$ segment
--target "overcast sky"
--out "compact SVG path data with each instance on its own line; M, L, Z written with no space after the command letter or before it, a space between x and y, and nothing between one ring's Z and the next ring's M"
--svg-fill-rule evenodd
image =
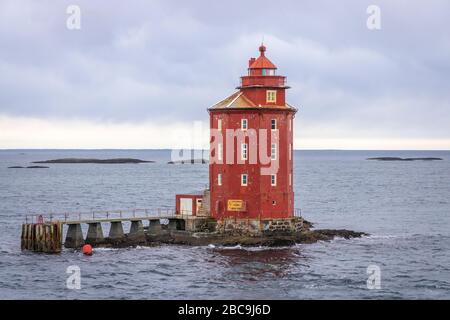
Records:
M450 149L450 0L414 1L316 1L193 1L44 1L0 0L0 148L162 148L179 147L187 144L195 121L201 121L207 129L207 108L233 92L241 75L246 73L248 58L256 56L263 36L267 50L266 54L278 67L278 73L288 76L288 102L299 108L295 121L295 149ZM72 4L80 5L81 13L81 30L70 30L66 27L67 7ZM366 9L373 3L381 8L381 30L368 30L366 23L368 16ZM207 130L203 130L203 142L207 142Z

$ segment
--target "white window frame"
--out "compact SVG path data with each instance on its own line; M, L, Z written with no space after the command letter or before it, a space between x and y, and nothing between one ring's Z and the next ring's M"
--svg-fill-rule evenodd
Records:
M217 185L220 186L222 185L222 175L220 172L217 177Z
M277 175L275 174L271 174L271 186L276 186L277 184Z
M276 155L277 151L277 145L276 143L272 143L271 146L271 160L275 160L277 159Z
M293 185L292 184L292 173L289 173L289 186Z
M247 130L248 128L248 119L244 119L246 118L242 119L241 120L241 130ZM245 126L244 128L244 124L245 122Z
M271 119L271 130L276 130L277 128L277 119ZM274 125L274 129L273 127Z
M269 103L276 103L277 99L277 91L275 90L266 90L266 102Z
M222 119L218 119L217 122L217 127L218 131L222 131Z
M289 144L289 160L293 159L292 158L292 144Z
M241 146L241 160L248 160L248 147L247 143L242 143Z
M241 186L248 186L248 174L241 174ZM245 183L244 180L244 176L245 178Z
M217 157L219 161L222 161L223 160L223 156L222 143L218 143L217 152L218 152Z

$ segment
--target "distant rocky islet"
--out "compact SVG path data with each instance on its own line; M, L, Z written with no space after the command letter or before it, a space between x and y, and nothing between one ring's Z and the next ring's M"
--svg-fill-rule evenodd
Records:
M48 164L127 164L148 163L154 163L155 161L130 158L119 158L105 159L83 158L61 158L63 159L58 159L39 161L35 161L31 163Z
M27 167L19 166L11 166L7 168L12 169L45 169L50 167L44 166L25 166Z
M374 157L372 158L367 158L366 160L385 161L436 161L443 160L442 158L430 157L423 157L411 158L391 157Z
M32 164L130 164L149 163L153 163L156 161L145 160L130 158L119 158L105 159L83 158L64 158L60 159L56 159L39 161L33 161ZM25 168L29 169L50 168L46 166L34 165L32 166L11 166L7 168L12 169L21 169Z

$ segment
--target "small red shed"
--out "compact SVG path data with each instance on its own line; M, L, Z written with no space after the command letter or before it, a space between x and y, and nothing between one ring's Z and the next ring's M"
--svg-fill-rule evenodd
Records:
M177 214L188 215L196 216L199 210L202 206L203 198L203 194L197 193L194 193L190 194L177 194L176 197L176 212Z

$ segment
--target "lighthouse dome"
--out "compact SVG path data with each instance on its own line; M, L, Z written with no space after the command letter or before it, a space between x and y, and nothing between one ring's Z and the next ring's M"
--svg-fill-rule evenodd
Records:
M266 48L262 43L260 47L259 46L260 55L258 58L253 61L249 67L249 69L277 69L277 68L265 55Z

